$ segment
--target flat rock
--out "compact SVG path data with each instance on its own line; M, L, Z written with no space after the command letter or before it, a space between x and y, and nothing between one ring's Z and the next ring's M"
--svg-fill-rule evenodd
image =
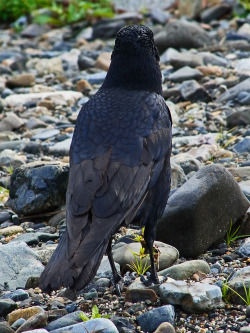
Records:
M16 114L12 112L8 112L5 118L3 118L0 122L0 132L5 131L11 131L15 129L17 129L24 125L24 123L25 123L23 119L19 118Z
M234 152L239 154L244 153L250 153L250 136L248 137L243 138L243 140L242 140L233 146L233 150Z
M191 260L186 262L172 266L166 269L159 272L158 275L161 276L167 276L173 279L178 280L183 280L190 279L193 275L199 271L203 273L207 274L210 272L210 268L206 261L200 260Z
M25 73L17 76L15 76L11 78L6 81L6 86L10 88L21 87L29 87L34 85L35 83L35 76L32 74L27 73L26 75Z
M186 175L191 172L194 171L196 172L197 171L202 167L202 163L191 155L187 153L182 153L175 155L171 158L171 162L172 162L179 165L182 169Z
M189 313L198 312L206 312L216 308L222 304L222 295L221 290L218 286L202 283L194 282L188 283L184 281L170 281L162 284L159 289L161 300L166 304L181 305L184 311Z
M203 75L199 70L192 68L188 66L184 66L186 67L183 67L173 73L169 75L168 79L174 82L182 82L188 80L198 80L202 78L203 76Z
M218 165L210 165L202 168L181 187L172 194L169 199L163 216L159 221L157 227L156 239L176 247L180 252L181 256L194 258L205 251L210 246L224 236L230 226L231 220L233 224L248 210L249 203L242 192L239 186L231 174L224 168Z
M230 100L234 100L238 95L241 91L249 91L250 89L250 78L248 78L233 87L229 89L217 98L217 102L225 102Z
M82 312L80 311L75 311L53 321L46 325L45 328L46 330L51 331L58 330L58 329L71 326L77 323L82 323L82 319L78 315Z
M7 290L14 290L17 288L25 288L26 280L31 276L40 276L44 268L44 267L38 259L38 257L35 252L28 247L25 242L20 242L16 243L11 243L4 245L0 247L0 260L1 264L0 279L0 288L2 289L6 287Z
M196 102L197 100L207 102L211 101L211 97L204 88L204 87L194 80L188 80L184 82L183 82L180 88L181 94L184 100L189 100L193 102Z

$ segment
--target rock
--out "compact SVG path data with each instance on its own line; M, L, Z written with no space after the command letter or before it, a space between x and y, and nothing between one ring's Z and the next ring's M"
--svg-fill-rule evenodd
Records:
M18 290L5 294L4 295L0 297L0 299L10 299L16 302L18 302L19 300L19 302L29 298L29 294L25 291L21 289L18 289Z
M179 0L179 11L181 16L185 16L185 17L193 19L197 17L202 8L202 1L200 0L194 0L196 1L190 0Z
M35 249L40 261L45 265L47 264L49 260L57 246L57 244L46 244L48 245L43 244L42 246Z
M26 73L28 74L21 74L17 76L15 76L11 78L6 81L6 86L10 88L23 87L29 87L34 85L36 80L34 75L32 74Z
M30 215L52 210L65 204L65 192L66 194L68 175L69 169L68 165L58 162L34 162L25 165L15 170L11 177L10 186L9 198L6 205L12 208L16 213L20 213L26 215Z
M48 331L44 329L34 329L30 330L24 332L26 333L48 333Z
M77 91L81 92L90 91L93 89L91 85L86 80L82 79L83 80L78 81L76 84Z
M156 23L160 24L165 25L170 17L166 12L158 8L153 8L150 13L151 19L153 23L158 24Z
M0 332L3 333L14 333L14 330L9 326L7 322L0 322Z
M189 261L175 265L159 272L158 275L161 276L167 276L173 279L178 280L185 280L190 279L193 275L199 271L200 272L207 274L209 274L210 270L209 266L205 261L201 260L191 260Z
M0 122L0 132L7 131L12 131L15 129L17 129L24 125L24 123L23 119L19 118L16 114L12 112L8 112L5 118L3 118Z
M120 265L122 272L127 272L125 271L132 270L127 266L132 264L132 262L136 263L135 258L132 252L138 253L140 252L141 244L140 242L136 242L127 244L120 242L113 246L112 250L114 261ZM178 259L179 255L178 251L173 247L163 243L159 242L155 242L155 245L159 248L160 252L159 259L159 263L157 269L161 270L170 266ZM149 256L142 260L144 265L150 265L150 261Z
M224 167L217 165L209 165L202 168L181 187L171 195L162 218L158 221L156 239L176 247L180 252L181 256L193 258L204 252L207 248L220 239L226 234L231 222L234 224L247 210L249 206L249 202L241 191L239 186L230 173Z
M178 69L186 66L191 67L195 67L203 65L203 63L202 59L198 55L191 52L185 51L187 52L179 52L173 48L169 48L161 57L161 62L168 63L174 67L176 69Z
M199 70L191 68L191 67L186 66L169 75L169 80L170 80L174 82L182 82L188 80L198 80L203 76L201 72Z
M47 315L43 309L41 307L41 311L28 318L16 331L16 333L26 332L33 329L45 326L47 322Z
M171 162L172 162L180 166L186 175L193 171L197 171L202 167L202 163L197 159L188 153L181 153L176 155L175 155L171 158Z
M10 167L14 170L22 165L26 162L26 156L23 156L16 153L16 152L9 149L6 149L1 152L0 153L0 167Z
M221 103L221 102L225 102L230 100L234 100L238 95L241 91L249 91L250 89L250 78L248 78L233 87L229 89L218 97L216 102Z
M36 253L29 248L24 242L19 242L15 243L10 243L0 247L0 260L1 264L0 279L0 289L13 290L17 288L25 288L25 284L27 280L30 276L40 276L41 272L43 271L44 267L38 259Z
M67 326L53 330L50 330L50 333L61 333L65 332L78 333L82 333L84 328L85 328L87 332L92 332L96 331L96 332L100 331L103 333L118 333L118 331L114 324L113 324L111 320L102 318L96 318L98 319L93 319L88 321L73 325Z
M229 281L228 284L231 289L228 290L228 295L232 297L233 301L233 303L238 304L245 304L241 298L237 295L237 293L243 297L245 299L247 298L245 289L246 287L247 292L249 291L250 279L250 266L247 266L237 271L232 277Z
M250 238L248 237L249 238L245 239L243 243L236 251L241 257L248 257L249 259L250 255Z
M32 118L29 118L25 126L26 126L27 129L45 128L47 127L47 124L41 120L34 117L30 117Z
M210 311L214 309L222 304L222 295L221 290L218 286L202 283L196 282L174 281L170 281L162 284L159 289L161 300L166 304L181 305L184 311L189 313L198 312L205 312Z
M250 136L248 137L246 137L242 140L233 146L233 150L234 152L239 154L244 153L250 153Z
M32 38L37 37L45 33L47 29L46 26L47 25L35 24L30 24L21 32L21 36L23 37Z
M78 99L82 97L82 95L80 92L72 91L59 91L53 92L49 91L47 92L30 93L26 94L16 94L9 96L4 99L3 100L4 105L7 107L14 107L26 104L30 101L39 101L46 98L50 97L51 98L54 96L58 96L61 100L66 102L68 104L74 104Z
M236 62L234 67L236 71L239 75L241 74L250 76L250 59L248 58L244 58L242 59L241 59L237 61Z
M50 154L64 156L66 155L67 156L69 155L70 147L72 139L73 138L69 138L60 142L58 142L52 146L49 147L49 150Z
M144 332L148 332L151 333L155 331L159 326L161 324L165 322L169 322L172 325L174 325L175 311L173 306L171 305L166 305L154 309L147 312L141 315L136 318L137 322Z
M187 178L183 170L179 165L172 162L171 163L171 189L177 188L182 186L187 180Z
M228 60L217 55L209 52L200 52L198 56L202 58L202 63L203 61L204 65L212 65L217 66L226 67L228 63Z
M126 24L125 20L121 19L122 20L103 20L99 22L96 23L93 27L93 32L92 37L93 39L102 38L100 39L114 38L118 32L122 27L126 25Z
M172 120L173 124L178 125L179 123L179 119L178 115L180 111L180 109L177 104L174 103L170 101L166 101L166 103L171 113Z
M23 228L20 226L11 226L4 228L0 229L0 236L9 236L14 235L18 233L22 233L23 232Z
M0 299L0 316L3 317L4 317L17 308L17 302L16 304L13 300L9 299Z
M183 82L180 88L180 90L181 94L184 99L185 100L189 100L192 102L197 102L197 100L207 102L211 101L211 97L204 88L199 83L194 80L189 80L184 82Z
M247 109L243 111L237 111L230 114L227 118L227 125L229 129L230 129L236 126L247 126L250 122L250 109Z
M97 84L102 84L106 76L107 72L106 71L102 71L100 72L86 75L85 78L89 83L90 84L92 85Z
M239 93L237 97L238 102L243 105L250 105L250 92L246 91L243 91L239 92Z
M232 6L225 4L221 3L223 4L220 4L206 8L200 13L200 18L202 22L208 23L212 21L213 20L218 20L222 18L222 17L229 16L232 14Z
M126 292L125 298L125 302L128 302L135 303L144 301L149 300L154 304L157 300L158 298L156 294L153 290L144 288L145 289L128 289Z
M78 315L82 312L80 311L75 311L77 312L73 312L66 315L51 322L47 325L45 327L46 330L51 331L57 330L61 328L68 327L77 323L82 323L82 319Z
M35 140L46 140L50 138L54 137L59 134L60 134L60 131L57 129L47 129L43 131L42 131L39 133L32 136L32 139Z
M78 58L78 64L79 70L85 70L95 66L95 60L89 57L85 56L82 54L80 54Z
M205 162L209 160L216 154L218 147L215 145L204 144L199 147L195 147L187 151L187 155L188 154L192 156L196 159L202 162Z
M50 74L63 74L63 70L62 61L59 57L54 57L50 59L44 59L34 58L28 61L26 65L28 69L35 68L37 72L38 76L42 76Z
M160 53L161 53L170 47L177 49L184 48L188 49L193 48L197 48L202 47L206 45L211 45L212 41L211 37L196 23L178 20L173 20L168 22L165 29L155 35L155 42L158 48Z
M221 67L217 65L208 65L204 66L198 66L197 69L205 76L214 76L219 77L223 76L223 71Z
M12 312L7 316L8 324L11 325L17 320L21 318L27 320L32 317L36 315L44 312L43 308L39 306L35 306L31 307L23 309L18 309Z
M111 53L109 52L103 52L105 53L101 53L98 57L96 61L95 66L96 67L102 70L108 71L110 65L111 59Z
M102 277L107 277L111 278L113 276L112 273L109 261L107 256L104 255L103 257L100 265L97 272L97 276ZM119 264L115 262L115 266L117 270L117 272L120 272L120 266Z
M170 323L166 322L165 322L161 324L160 325L155 332L156 333L175 333L175 329L174 328Z

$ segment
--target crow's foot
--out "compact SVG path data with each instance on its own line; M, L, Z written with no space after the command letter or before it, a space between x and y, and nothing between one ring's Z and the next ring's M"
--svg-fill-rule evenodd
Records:
M115 275L117 276L113 277L112 282L114 286L115 292L117 296L121 296L121 293L123 289L124 283L123 278L119 275Z
M146 272L147 277L146 277L142 275L140 275L140 279L143 284L148 287L150 286L159 284L159 280L156 274L152 274L148 272L147 274Z

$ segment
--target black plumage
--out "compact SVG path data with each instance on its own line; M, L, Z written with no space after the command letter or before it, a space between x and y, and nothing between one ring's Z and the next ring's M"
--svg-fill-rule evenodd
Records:
M145 26L126 26L118 32L109 70L103 84L97 93L82 107L77 120L70 151L70 171L67 195L67 228L55 251L41 276L41 289L48 291L64 286L79 290L86 286L95 275L105 252L108 254L116 283L120 278L115 270L111 252L111 237L123 225L128 225L136 217L137 223L145 227L144 238L150 253L152 280L158 282L153 262L153 245L157 220L162 214L168 199L170 187L171 122L171 115L162 96L161 73L159 66L159 55L154 43L152 31Z

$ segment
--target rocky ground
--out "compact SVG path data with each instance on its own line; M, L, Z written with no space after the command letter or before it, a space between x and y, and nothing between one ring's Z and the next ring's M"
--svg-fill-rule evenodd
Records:
M221 3L202 9L202 1L182 1L177 8L174 1L166 1L170 8L154 5L145 16L136 11L136 2L126 1L126 8L132 11L117 15L113 18L88 27L84 22L58 29L27 24L19 34L6 25L0 31L0 262L0 333L33 331L37 333L82 332L190 332L250 332L250 218L249 214L250 178L250 17L240 18L232 14L240 10L233 2ZM67 185L69 148L78 112L82 106L99 88L106 76L116 32L126 24L144 22L154 31L156 43L161 53L161 67L163 78L163 95L171 111L173 120L172 189L168 204L157 228L158 268L161 285L146 287L135 272L131 273L128 266L135 260L132 252L140 253L140 243L133 237L137 230L122 228L114 241L113 251L115 260L124 278L124 287L121 295L117 296L113 287L109 264L105 256L94 281L76 296L72 291L63 289L50 295L42 293L38 286L38 279L58 242L60 232L65 229L65 193ZM102 319L93 312L93 319L83 322L78 313L82 311L90 317L96 304ZM121 13L124 1L117 1Z

